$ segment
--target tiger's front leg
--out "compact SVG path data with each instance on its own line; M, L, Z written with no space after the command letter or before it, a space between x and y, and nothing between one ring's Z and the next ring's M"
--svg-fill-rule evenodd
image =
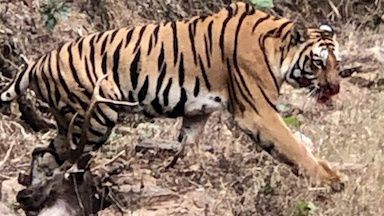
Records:
M250 111L245 111L242 113L235 114L235 120L241 129L253 138L257 137L260 138L263 143L269 143L269 145L262 145L262 147L272 154L271 155L280 160L283 155L283 160L289 164L293 164L302 168L309 175L311 182L317 185L328 185L335 191L341 191L344 187L341 176L339 173L330 168L326 161L316 159L312 153L308 150L304 144L299 142L293 135L280 116L277 112L271 109L263 112L264 113L257 113Z

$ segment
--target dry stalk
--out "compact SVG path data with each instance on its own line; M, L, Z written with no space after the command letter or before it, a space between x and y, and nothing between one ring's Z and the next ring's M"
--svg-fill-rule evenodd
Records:
M101 168L103 168L110 164L111 164L117 160L119 158L126 153L126 150L123 150L121 151L115 156L106 162L95 167L91 169L91 172L93 172Z
M16 143L16 142L14 139L7 151L5 156L1 162L0 160L0 170L1 170L9 158L12 150Z

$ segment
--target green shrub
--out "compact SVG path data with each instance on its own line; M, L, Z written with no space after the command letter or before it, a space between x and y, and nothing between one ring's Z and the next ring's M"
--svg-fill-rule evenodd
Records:
M63 2L56 0L48 0L48 2L47 3L42 5L41 8L40 13L44 22L44 24L49 31L53 30L53 29L60 20L66 20L69 16L70 12L70 8Z

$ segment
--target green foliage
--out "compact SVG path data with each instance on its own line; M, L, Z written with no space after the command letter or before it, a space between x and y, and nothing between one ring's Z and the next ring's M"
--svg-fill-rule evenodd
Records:
M69 16L70 12L70 8L63 2L59 0L47 0L49 1L45 4L41 6L40 15L41 13L42 18L47 29L51 31L60 20L66 20Z
M301 124L301 123L297 116L292 115L290 116L284 117L283 119L285 123L289 126L299 127Z
M257 7L262 8L271 8L275 5L273 5L273 0L251 0L249 1Z
M318 208L312 202L308 201L302 201L298 203L296 207L296 211L295 216L308 216L313 215L315 211Z

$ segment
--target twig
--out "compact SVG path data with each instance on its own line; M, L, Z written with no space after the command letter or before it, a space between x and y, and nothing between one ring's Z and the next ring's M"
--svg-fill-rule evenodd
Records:
M8 59L4 57L2 53L0 53L0 56L1 60L5 61L4 62L9 64L16 69L19 70L19 68L15 63Z
M340 14L339 10L338 9L331 0L328 0L328 2L331 8L334 12L336 14L337 18L341 19L342 17Z
M154 150L161 150L172 151L176 152L180 150L180 142L174 141L164 140L158 139L154 140L150 139L146 139L136 145L135 148L136 151L153 149Z
M82 211L83 215L84 216L88 215L86 214L84 206L79 192L77 182L75 175L73 175L72 178L73 178L74 186L75 191L79 206Z
M0 173L0 178L3 178L8 180L12 178L10 176L6 176L6 175Z
M12 143L7 151L5 156L1 162L0 163L0 169L2 168L10 156L11 152L13 148L16 143L17 142L12 142Z
M128 213L129 211L128 209L121 205L121 204L117 199L112 193L109 193L108 196L109 198L115 205L120 211L120 212L124 213Z
M115 156L109 160L107 162L97 166L91 169L91 172L93 172L98 169L102 167L104 167L114 162L115 161L124 154L125 154L125 152L127 151L123 150L121 151Z

